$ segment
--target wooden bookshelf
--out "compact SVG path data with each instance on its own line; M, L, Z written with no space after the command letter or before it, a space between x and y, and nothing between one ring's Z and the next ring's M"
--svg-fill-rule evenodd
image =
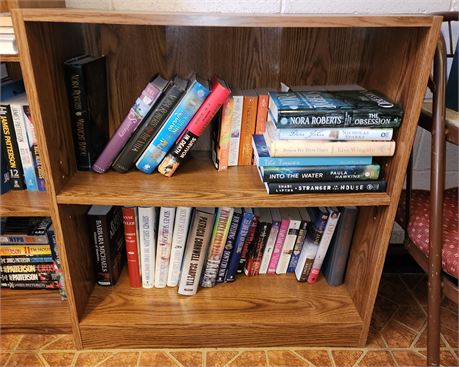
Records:
M0 55L0 62L14 62L18 63L20 62L19 55Z
M0 216L50 216L49 199L47 192L40 192L38 191L34 192L23 190L12 190L7 193L0 196Z
M75 343L79 348L154 347L194 347L311 345L332 346L365 346L385 256L402 187L442 18L426 16L354 16L175 14L127 13L57 9L51 10L13 10L26 87L40 143L44 148L44 160L49 176L51 210L66 278ZM107 54L110 134L117 128L145 83L157 72L170 79L175 73L184 76L193 71L208 79L215 73L236 88L247 89L262 87L277 88L281 82L291 85L318 85L359 84L368 89L376 90L401 104L404 110L403 122L395 134L396 150L394 157L379 160L387 185L386 193L349 194L267 195L254 167L236 167L222 173L214 172L208 160L194 159L187 163L171 178L137 172L97 174L77 171L73 147L70 118L62 65L66 59L82 53ZM131 205L163 205L268 207L279 206L337 206L356 205L360 207L344 285L336 288L328 286L323 279L314 285L298 284L291 276L240 278L233 283L202 290L192 297L178 296L175 289L129 289L126 273L114 288L103 288L95 285L92 243L87 230L86 212L91 204Z

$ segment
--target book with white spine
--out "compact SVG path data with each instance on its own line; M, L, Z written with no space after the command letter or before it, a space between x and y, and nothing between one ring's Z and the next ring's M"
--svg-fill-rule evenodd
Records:
M153 207L138 207L138 228L139 234L140 256L140 266L142 277L142 288L154 288L155 271L156 243L157 235L156 231L157 215L157 208Z
M176 208L170 207L161 207L158 226L157 249L156 255L155 278L154 280L155 284L155 288L161 288L166 287L167 283L168 272L172 243L173 228L175 216Z
M289 219L289 225L282 250L277 266L276 270L276 274L285 274L287 271L291 256L296 240L301 223L301 216L297 208L281 208L280 211L282 219L287 218Z
M228 166L238 166L239 151L240 139L242 118L243 102L244 98L242 95L234 95L232 96L234 103L231 122L231 130L229 146ZM238 92L233 91L235 94Z
M167 284L168 287L174 287L178 285L183 257L187 236L191 216L192 208L190 207L177 207L176 211L172 243L171 253L168 273Z
M269 263L273 252L282 219L281 218L278 210L269 209L271 213L272 219L272 225L268 239L264 250L262 259L260 267L259 274L266 274L268 270Z
M206 255L210 242L214 222L215 212L215 208L196 208L193 212L184 255L182 269L179 282L178 293L182 295L193 295L197 292Z

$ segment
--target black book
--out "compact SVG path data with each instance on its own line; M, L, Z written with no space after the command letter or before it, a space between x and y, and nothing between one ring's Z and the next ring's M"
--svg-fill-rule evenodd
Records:
M1 221L0 232L0 244L6 244L10 245L19 244L48 244L48 240L47 231L51 224L51 221L49 217L3 217Z
M25 190L26 186L24 178L24 173L15 132L14 125L9 104L0 104L0 117L2 128L2 146L3 144L6 154L6 160L8 171L9 169L11 184L11 188L17 190Z
M149 115L136 130L117 157L112 165L113 169L119 172L127 172L139 158L151 142L174 107L185 93L188 82L180 78L176 77L163 94L153 110Z
M356 222L358 210L358 208L354 206L344 207L339 208L340 213L340 218L322 266L322 271L329 285L336 286L343 284L347 262Z
M308 193L349 193L356 192L354 193L371 192L384 192L386 188L386 184L385 180L374 180L370 181L357 181L335 182L313 182L275 183L264 183L266 189L269 194L285 194Z
M95 57L85 55L67 60L64 65L68 95L72 121L72 129L74 145L77 162L77 166L79 170L89 171L108 141L108 108L107 87L106 64L105 56Z
M124 264L125 252L124 246L125 242L122 211L121 207L111 206L103 206L93 205L88 212L88 221L89 227L95 248L97 276L97 283L102 286L111 286L116 284Z
M0 194L3 194L9 191L10 191L11 187L10 172L8 168L6 152L6 147L4 143L3 134L3 130L0 130L0 142L1 140L0 161L1 169L0 173L1 175L0 180L1 178Z

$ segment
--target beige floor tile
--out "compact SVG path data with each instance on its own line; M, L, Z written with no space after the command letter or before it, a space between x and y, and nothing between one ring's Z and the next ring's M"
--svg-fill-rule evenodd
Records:
M332 350L332 356L337 367L350 367L355 365L355 364L363 354L365 352L362 350Z
M54 335L42 334L25 334L17 346L17 350L38 350L42 348L53 341L58 339L58 336Z
M331 362L327 351L323 350L318 350L312 349L314 350L295 350L296 353L312 364L317 367L328 367L332 366L332 362Z
M25 353L20 352L16 353L13 353L8 361L7 366L10 367L44 367L45 365L41 361L36 353Z
M413 343L415 339L418 334L412 331L405 326L401 324L394 320L392 320L381 332L382 336L390 348L409 348Z
M449 351L445 350L441 350L440 353L440 363L442 366L449 367L457 367L459 364L458 358L452 353ZM427 354L426 350L423 350L419 352L425 356L427 355Z
M82 351L84 352L79 352L75 364L76 367L93 367L97 365L99 363L106 359L113 354L112 352L94 351Z
M427 317L422 308L417 305L412 306L401 306L394 316L394 320L395 320L417 331L421 331L427 321Z
M301 367L308 366L308 363L299 358L295 354L290 351L286 350L271 350L267 352L269 364L270 367Z
M237 351L209 351L211 352L206 352L206 367L222 367L224 366L240 353Z
M228 364L228 367L264 367L268 365L267 362L266 353L263 351L244 351Z
M369 348L385 348L386 346L384 341L379 331L371 327L370 328L369 333L367 339L367 343L366 347Z
M180 366L163 352L142 352L140 356L139 366L144 367L175 367Z
M392 357L389 352L385 351L368 351L358 365L360 367L394 367L395 363Z
M2 366L3 367L6 363L8 359L11 355L11 353L2 353L4 352L0 353L0 366Z
M101 363L96 366L98 367L136 367L139 357L139 352L116 352L110 357Z
M416 342L415 343L414 347L417 348L426 348L427 346L427 326L422 332L420 336ZM445 347L446 346L442 339L440 339L440 345L441 347Z
M69 335L62 335L56 340L47 345L42 349L46 350L75 350L75 345L73 339L73 335L71 334L67 334Z
M415 351L411 350L408 350L404 351L394 351L392 352L395 359L399 367L417 367L422 366L426 364L426 357L421 354Z
M202 352L200 351L171 351L170 353L182 366L187 367L199 367L203 365L203 359Z
M14 350L17 346L23 335L19 334L1 334L0 337L0 350L3 351L7 351Z
M387 323L390 319L399 309L399 305L398 305L390 300L383 297L378 297L375 304L374 311L371 324L378 331L382 329Z
M50 367L68 367L72 366L72 364L74 357L76 353L74 352L41 352L41 357L47 362Z

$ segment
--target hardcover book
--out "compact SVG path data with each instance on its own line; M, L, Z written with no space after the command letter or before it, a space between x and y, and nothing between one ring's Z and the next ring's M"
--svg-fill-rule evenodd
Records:
M0 273L6 274L9 273L49 273L56 272L53 263L35 263L33 264L9 264L0 266Z
M168 207L161 207L158 225L157 251L156 255L155 276L155 288L161 288L166 287L169 269L174 224L176 208Z
M38 255L43 256L51 256L52 254L51 250L49 245L37 244L22 245L10 244L6 245L2 244L0 246L0 256L10 257L11 256L23 256L25 255L30 256L34 256Z
M257 90L258 98L257 114L256 121L255 134L263 134L266 130L266 126L268 118L268 102L269 104L268 90L263 90L259 89Z
M58 281L39 281L17 282L3 282L3 280L0 284L1 289L2 288L19 289L41 289L52 290L59 289L59 285Z
M0 155L1 153L0 160L1 170L0 174L1 174L0 180L1 178L0 194L3 194L10 191L11 187L10 173L8 167L7 162L6 151L6 147L3 143L4 139L3 138L3 132L1 129L0 134L0 141L2 142L0 150Z
M252 160L253 149L251 143L252 137L255 131L257 109L258 97L256 91L245 91L243 94L243 105L241 126L240 139L239 152L238 165L252 165Z
M137 225L138 220L137 207L123 207L122 212L124 228L124 232L126 249L126 255L128 268L130 288L140 288L142 283L141 280L140 264L141 260L139 257L140 253L139 249Z
M50 218L46 217L3 217L1 221L0 234L0 244L48 244L47 230L51 224Z
M278 209L270 209L270 212L272 220L271 230L270 230L269 234L263 254L261 263L260 265L259 274L267 274L268 268L275 245L279 231L281 223L281 219L280 214Z
M123 214L121 208L114 206L105 206L93 205L87 213L88 220L88 224L93 242L96 256L97 284L104 286L112 286L116 284L124 264L124 243Z
M211 158L217 171L223 171L228 168L229 160L229 147L231 135L231 123L234 106L234 102L233 97L229 96L223 105L221 112L217 117L215 123L211 123Z
M264 183L268 194L284 194L307 193L335 193L366 192L384 192L386 188L386 183L382 178L381 180L361 181L330 182L315 182L301 183L297 182L293 183Z
M103 173L108 170L114 160L137 128L151 111L162 92L168 86L168 81L158 75L151 80L146 86L131 108L127 115L118 128L105 147L92 168L96 173Z
M289 224L276 269L276 274L285 274L287 271L289 263L298 234L300 227L302 219L298 209L296 208L282 208L278 210L280 210L281 218L289 220Z
M0 264L29 264L44 263L48 263L52 264L54 260L53 259L52 254L48 255L21 255L4 257L0 257Z
M233 90L233 108L231 122L231 131L230 136L229 147L228 166L236 166L238 165L240 145L241 129L242 120L243 106L244 99L242 95L239 94L242 92Z
M170 113L161 128L137 161L135 166L144 173L151 174L161 162L180 135L209 94L208 82L194 76L190 81L190 84L185 94Z
M138 228L140 252L140 264L142 283L142 288L153 288L154 286L156 255L156 244L157 234L156 230L157 220L157 208L153 207L138 207L137 211L138 213Z
M403 115L402 109L387 98L375 92L362 89L363 90L338 90L322 91L318 90L282 92L269 92L269 109L273 116L277 128L327 127L353 127L357 126L386 127L390 128L399 126Z
M256 239L258 224L258 217L254 214L253 218L251 223L244 243L242 249L239 262L239 266L237 270L238 273L242 273L245 267L248 255L250 252L252 245L253 247Z
M268 265L267 274L275 274L279 261L282 251L284 243L286 238L290 220L282 217L281 214L280 209L274 207L271 211L273 218L276 218L276 220L280 220L280 225L279 230L273 250L270 261Z
M193 211L193 215L191 222L190 230L188 235L178 289L178 293L182 295L192 295L196 294L199 284L206 254L209 246L214 222L214 208L197 208Z
M50 227L48 227L47 232L49 242L52 254L53 265L57 275L57 279L59 286L59 292L62 300L68 299L65 288L65 282L61 264L55 233L54 227L51 223ZM123 254L123 251L120 252Z
M0 278L1 282L12 282L14 283L19 282L23 282L46 281L57 281L57 275L53 272L54 273L46 272L35 272L33 273L10 273L8 274L4 273L0 273Z
M77 166L79 170L89 171L104 147L108 140L108 102L107 89L106 60L105 56L95 57L87 55L83 55L68 60L64 62L64 67L72 121L72 129L74 146L77 162Z
M258 275L260 269L263 253L269 237L270 232L272 225L272 218L269 209L265 208L255 208L254 211L255 215L259 218L258 222L257 235L254 240L254 242L250 252L247 257L248 257L244 271L247 276L251 276Z
M301 218L301 222L297 237L292 252L287 270L287 272L295 272L296 267L298 263L299 258L304 242L307 233L307 229L311 220L311 219L305 207L301 208L298 208Z

